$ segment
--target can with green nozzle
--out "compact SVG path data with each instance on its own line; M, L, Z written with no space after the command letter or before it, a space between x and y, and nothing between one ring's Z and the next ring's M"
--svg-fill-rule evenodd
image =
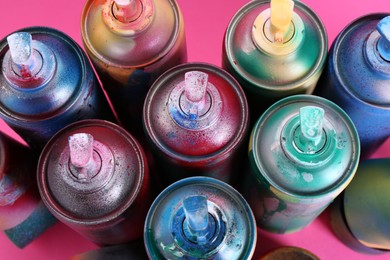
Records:
M245 191L247 199L253 210L259 227L275 233L290 233L302 229L314 220L345 188L352 179L358 166L360 151L358 134L352 122L343 110L333 103L323 98L311 95L295 95L278 101L268 109L256 123L250 138L249 151L250 170L249 179Z

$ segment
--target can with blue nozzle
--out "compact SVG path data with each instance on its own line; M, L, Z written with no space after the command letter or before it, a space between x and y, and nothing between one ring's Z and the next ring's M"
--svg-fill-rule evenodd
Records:
M99 84L85 53L70 37L55 29L43 27L29 27L11 34L0 42L0 65L2 69L0 76L0 117L34 149L40 152L48 140L58 131L67 125L76 121L84 119L96 118L115 121L115 119L108 102Z
M145 222L144 239L146 250L150 259L250 259L253 255L255 249L257 234L255 221L251 209L240 193L224 182L212 178L199 176L182 179L167 187L154 201L149 211Z
M345 28L337 37L330 50L327 64L321 79L318 84L315 94L326 98L333 101L346 111L353 121L358 131L361 143L361 155L362 159L366 159L375 152L378 147L390 136L390 94L389 90L390 78L390 14L379 13L364 16L354 21Z

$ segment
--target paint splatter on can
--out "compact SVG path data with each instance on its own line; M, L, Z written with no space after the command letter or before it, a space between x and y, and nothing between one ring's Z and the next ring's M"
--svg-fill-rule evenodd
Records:
M44 148L38 164L38 185L42 199L54 216L67 225L91 241L99 245L111 245L134 241L142 237L142 228L151 200L147 162L141 146L127 131L117 125L107 121L91 119L79 121L64 128L53 137Z
M213 177L234 184L236 180L234 175L242 165L242 159L247 139L248 125L248 110L245 96L240 86L235 79L223 70L213 65L201 63L189 63L177 66L163 74L152 86L145 101L144 112L144 126L155 160L159 182L166 186L182 178L199 175Z
M5 134L1 134L0 137L0 223L0 230L3 230L7 237L19 248L23 248L32 242L49 228L58 221L54 217L48 210L41 201L36 184L36 167L39 155L26 146L14 140Z
M361 143L362 159L367 159L390 135L390 129L389 125L390 115L390 95L388 89L390 82L390 50L385 48L381 48L382 45L390 45L390 35L385 36L385 31L390 32L390 14L372 14L359 18L344 28L337 37L331 47L327 64L323 74L316 89L315 94L326 98L334 102L344 109L353 121L358 131Z
M253 255L255 248L257 236L256 224L251 209L240 193L224 182L208 177L190 177L176 182L165 189L154 201L149 211L145 224L144 240L146 249L150 259L175 259L179 258L190 259L250 259Z
M265 110L275 102L285 97L296 94L311 94L313 91L325 64L328 47L327 35L323 24L318 16L307 6L301 2L296 1L293 10L290 5L288 13L283 9L279 10L277 6L271 6L270 1L263 0L259 1L251 1L240 9L231 20L227 28L224 39L223 48L222 67L235 77L243 88L247 97L251 115L252 126ZM287 28L281 28L282 32L272 29L279 20L273 21L272 11L290 15L290 22Z
M253 129L250 140L249 149L250 173L248 182L244 191L255 215L259 227L275 233L290 233L302 229L314 220L345 188L353 177L358 166L360 151L358 134L351 120L341 108L326 99L310 95L296 95L280 100L270 107L260 118Z
M122 126L132 133L142 144L144 135L142 127L142 108L148 90L155 79L168 69L179 64L186 62L187 56L183 18L176 1L148 0L133 0L124 5L114 0L88 0L84 7L81 20L81 31L84 46L94 66Z
M0 62L2 69L0 76L0 117L34 149L41 151L48 140L59 130L69 124L78 120L96 118L111 120L115 119L105 95L100 87L90 64L84 52L73 40L63 33L54 29L43 27L29 27L13 33L0 42Z

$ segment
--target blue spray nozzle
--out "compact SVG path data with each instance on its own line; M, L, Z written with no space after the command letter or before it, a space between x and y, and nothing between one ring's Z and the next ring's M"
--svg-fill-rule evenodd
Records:
M198 195L200 196L191 196L183 200L183 207L186 219L187 225L192 237L191 240L194 240L198 242L202 242L206 237L209 232L209 215L207 203L207 197Z
M381 36L378 42L378 51L382 58L390 62L390 16L388 16L380 20L376 27L377 31L379 32Z

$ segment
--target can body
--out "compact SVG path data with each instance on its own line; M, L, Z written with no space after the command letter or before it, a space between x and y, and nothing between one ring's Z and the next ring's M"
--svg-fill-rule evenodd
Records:
M136 240L142 237L142 228L148 208L151 202L149 184L148 168L144 153L136 140L124 129L110 122L101 120L83 120L72 124L63 129L54 136L45 147L38 164L38 185L42 199L54 216L94 243L101 245L107 245L118 244ZM70 151L68 145L68 137L78 133L86 133L92 135L94 139L93 144L94 155L98 160L99 166L90 181L81 181L75 171L77 170L70 161Z
M243 158L248 129L248 110L245 96L239 84L225 71L213 65L201 63L187 63L173 68L162 75L153 85L148 93L145 103L143 115L144 119L144 127L155 161L156 166L159 170L156 177L165 187L173 182L186 177L201 175L216 178L235 185L237 169L242 166ZM184 110L183 100L185 96L183 86L186 73L197 71L208 75L208 80L206 94L206 104L197 118L191 118Z
M390 159L370 159L361 162L355 177L334 205L332 205L331 218L332 228L341 241L356 251L369 254L380 254L390 251L390 235L388 226L389 212L389 190L390 176L388 170L390 166Z
M81 29L84 46L99 76L105 90L108 95L121 124L139 139L143 137L142 122L142 108L147 92L154 80L166 70L187 60L187 55L183 19L179 7L175 1L149 0L139 1L143 7L140 16L132 22L125 24L117 21L111 12L107 12L115 3L111 0L90 0L86 2L82 15Z
M295 2L294 12L291 25L295 27L295 31L290 36L281 46L274 46L269 40L258 40L258 37L267 39L266 29L270 14L270 1L251 1L240 9L231 20L225 33L223 47L222 67L237 79L246 93L251 114L252 125L268 107L278 100L293 94L309 94L313 92L324 66L328 47L326 31L318 16L308 7L301 2ZM257 24L262 19L263 23Z
M174 259L178 258L193 259L250 259L254 252L257 237L255 221L251 209L242 196L230 186L223 182L209 177L191 177L176 182L164 190L155 200L150 209L145 223L144 240L146 250L150 259ZM191 238L187 237L187 231L184 231L188 220L183 212L183 200L192 196L197 196L201 195L207 198L207 207L209 218L215 230L204 244L191 242Z
M250 174L245 192L248 200L256 217L259 227L277 233L289 233L302 229L314 220L350 182L355 173L359 159L359 139L353 124L347 115L335 104L325 99L309 95L296 95L281 100L269 108L258 121L252 131L249 148ZM317 148L306 153L302 148L300 132L302 125L300 121L300 109L307 106L315 106L323 109L325 113L320 144Z
M388 86L390 83L390 62L383 59L378 52L377 43L380 36L375 27L381 19L390 14L372 14L358 19L349 24L337 37L330 50L326 67L316 90L316 94L331 100L344 109L353 121L358 131L361 143L362 151L362 159L368 158L388 137L390 133L388 122L390 119L390 97L388 94Z
M64 126L81 119L98 118L109 120L115 120L105 95L100 87L89 62L84 52L73 40L61 32L50 28L38 27L21 29L20 32L27 32L32 35L33 43L33 48L43 56L43 68L48 67L52 72L44 82L38 84L32 83L30 85L14 77L11 69L12 64L6 39L2 40L0 44L0 61L3 67L3 72L0 77L1 86L0 105L0 115L8 125L12 128L33 148L40 151L49 139ZM17 82L23 82L26 86L18 86Z
M33 241L57 221L54 217L41 202L36 185L36 167L38 159L38 154L34 152L29 148L17 142L4 134L0 134L0 152L1 156L0 163L0 216L1 220L0 227L11 241L19 248L23 248Z

